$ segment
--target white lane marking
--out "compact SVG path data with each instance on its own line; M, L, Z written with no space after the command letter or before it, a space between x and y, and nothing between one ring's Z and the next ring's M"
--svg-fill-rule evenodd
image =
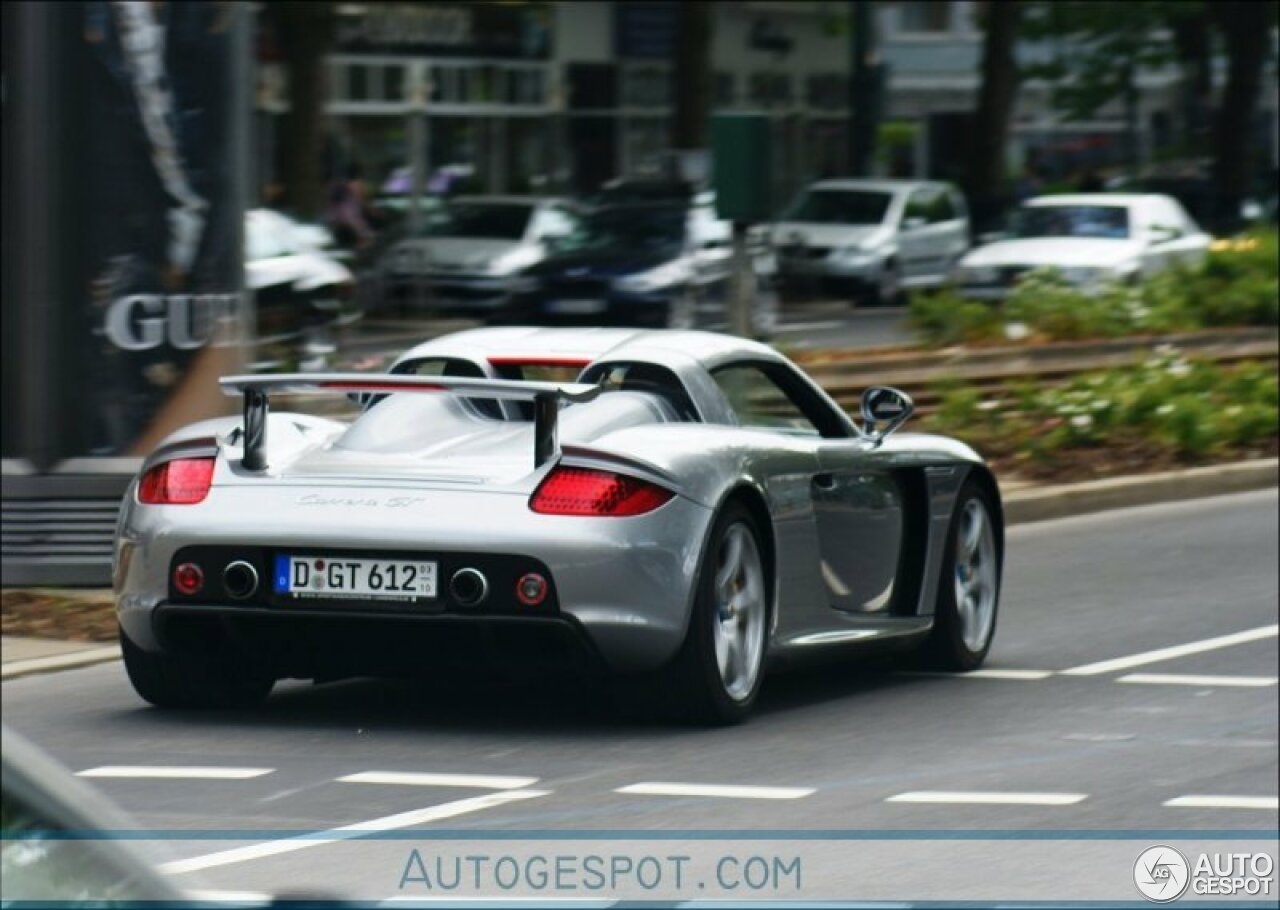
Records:
M1274 624L1217 637L1080 666L1060 671L1062 675L1083 676L1097 675L1157 662L1277 636L1280 626Z
M470 787L486 789L507 790L523 789L536 784L539 778L445 773L366 771L337 778L338 782L439 787Z
M1121 677L1116 681L1121 683L1223 687L1264 687L1277 685L1278 677L1168 674L1134 673Z
M993 668L976 670L963 673L951 674L958 678L996 679L1011 680L1042 680L1054 675L1052 671L1017 669L1007 669Z
M294 837L238 847L196 857L168 862L160 866L161 871L170 874L182 874L306 849L356 838L365 833L394 830L451 818L517 801L549 795L550 791L517 790L473 797L317 832L316 836Z
M1166 800L1162 805L1168 807L1259 809L1277 811L1280 807L1280 798L1271 797L1218 795L1189 795Z
M815 788L704 784L663 782L642 782L614 789L615 793L635 795L679 796L698 796L724 798L784 799L797 799L809 796L815 792Z
M952 804L1031 805L1070 805L1078 803L1087 798L1087 794L1071 793L1030 792L964 791L913 791L895 795L887 798L885 802L895 802L937 804L941 803Z
M80 771L77 776L92 778L182 779L240 780L260 777L275 772L270 768L199 766L101 766Z

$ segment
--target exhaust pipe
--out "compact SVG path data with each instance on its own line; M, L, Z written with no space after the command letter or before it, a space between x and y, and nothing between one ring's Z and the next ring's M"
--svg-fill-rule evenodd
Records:
M224 588L231 597L238 600L243 600L249 598L258 590L259 578L256 569L250 564L244 561L235 561L226 566L223 572L223 580Z
M454 600L462 606L467 607L475 606L484 601L488 593L488 583L486 577L480 572L473 568L464 568L455 572L449 581L449 590Z

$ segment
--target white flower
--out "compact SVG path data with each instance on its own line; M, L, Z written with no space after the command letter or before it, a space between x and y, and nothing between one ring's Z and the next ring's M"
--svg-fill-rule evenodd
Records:
M982 411L992 411L997 409L1001 403L997 400L985 400L978 404L978 409Z
M1171 403L1167 403L1160 406L1156 409L1156 414L1163 416L1173 413L1176 407Z
M1093 417L1089 415L1079 415L1071 418L1070 422L1073 427L1084 429L1093 425Z
M1030 329L1025 323L1016 321L1005 324L1004 333L1009 340L1018 341L1026 339L1030 334Z
M1090 404L1093 411L1101 411L1110 407L1110 401L1103 399L1096 399Z
M1181 378L1187 375L1191 372L1191 366L1186 360L1179 360L1171 364L1167 367L1167 371L1170 375Z

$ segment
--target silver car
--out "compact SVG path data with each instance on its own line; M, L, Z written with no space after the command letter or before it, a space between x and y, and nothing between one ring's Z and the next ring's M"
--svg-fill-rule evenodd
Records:
M515 196L459 197L431 214L415 234L397 242L384 254L380 268L386 296L393 302L420 300L435 308L462 312L483 313L500 309L506 304L512 280L523 270L543 260L555 243L576 231L578 223L575 209L565 200Z
M946 183L906 180L841 179L820 181L807 187L774 224L772 240L778 255L779 273L784 289L791 294L817 294L847 298L855 302L886 304L900 301L904 291L941 286L970 242L970 223L963 195Z
M455 334L419 346L399 360L390 374L309 374L224 377L223 389L243 398L243 417L199 422L169 437L146 461L125 497L117 533L114 582L126 668L139 695L158 706L245 705L265 698L276 679L398 674L471 668L478 656L551 674L571 666L642 679L656 698L711 722L735 721L749 713L769 663L832 655L870 644L920 650L934 666L969 671L985 660L995 628L1003 549L1001 498L992 472L970 448L950 438L894 432L913 412L908 397L887 387L868 389L856 423L795 365L769 346L713 333L648 330L493 328ZM273 410L267 400L296 392L363 395L364 412L350 423Z

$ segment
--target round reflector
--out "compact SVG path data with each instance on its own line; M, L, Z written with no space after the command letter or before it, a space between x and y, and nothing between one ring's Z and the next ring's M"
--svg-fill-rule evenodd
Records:
M173 580L175 588L184 595L194 595L202 589L204 580L203 572L199 566L193 563L183 563L176 567L173 574Z

